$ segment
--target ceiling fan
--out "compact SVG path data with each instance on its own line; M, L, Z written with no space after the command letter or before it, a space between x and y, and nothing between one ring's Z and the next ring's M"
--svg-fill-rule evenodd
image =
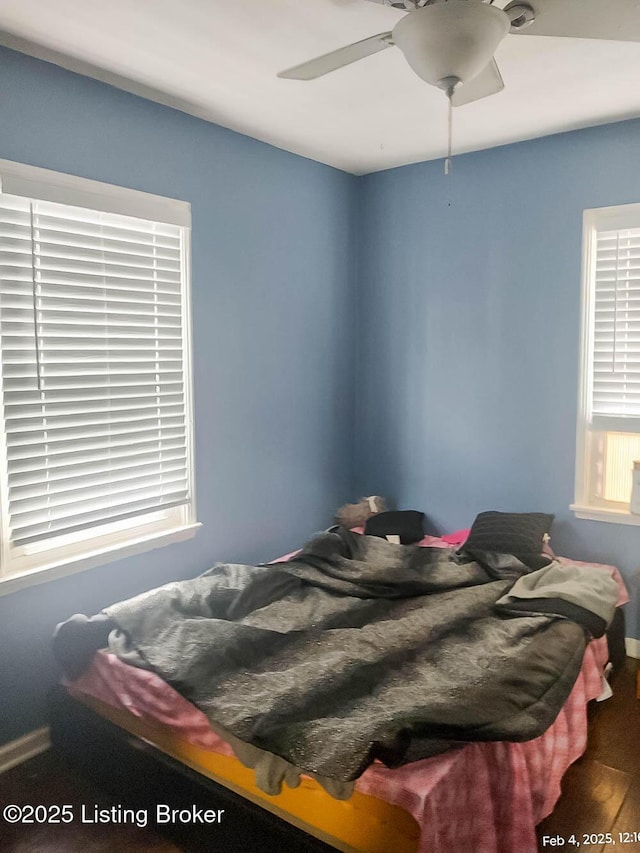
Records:
M492 0L368 0L376 3L408 11L391 31L375 35L301 64L280 73L278 77L302 80L311 80L393 46L399 47L414 72L428 83L444 90L453 106L460 106L496 93L505 87L494 57L496 49L509 33L514 34L633 41L640 41L640 0L515 0L501 8Z

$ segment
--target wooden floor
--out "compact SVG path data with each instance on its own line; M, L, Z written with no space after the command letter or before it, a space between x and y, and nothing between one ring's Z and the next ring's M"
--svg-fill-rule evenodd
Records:
M8 825L0 819L0 851L9 853L124 853L129 850L143 853L180 853L181 849L152 830L128 824L114 825L82 824L79 818L82 806L109 808L119 802L91 784L82 776L66 767L58 766L54 752L50 751L0 775L0 810L8 804L57 805L69 804L73 807L74 821L66 825L35 825L30 826Z
M636 698L637 661L627 657L626 666L613 680L614 696L605 702L591 705L588 746L585 754L567 771L562 784L563 794L554 811L538 828L539 849L572 851L579 849L569 844L563 848L542 845L543 836L560 836L568 840L573 834L581 843L580 850L584 853L613 853L637 853L640 849L640 842L625 842L625 833L636 833L640 839L640 699ZM594 836L611 833L615 844L599 843L583 844L583 835Z
M611 852L628 853L640 852L640 843L623 843L618 833L640 833L640 700L636 699L636 661L627 658L627 665L614 680L614 697L606 702L592 707L588 748L584 756L570 768L563 782L563 795L552 815L539 828L539 850L578 850L568 843L565 847L543 845L543 836L569 838L572 834L582 843L584 834L595 835L611 832L616 845L581 843L579 850L591 853ZM75 819L71 824L54 826L32 825L28 827L8 824L0 820L0 853L117 853L131 851L142 853L174 853L185 850L148 828L139 828L132 824L86 825ZM119 802L67 767L58 766L54 752L48 752L0 776L0 806L4 808L7 804L71 804L77 817L82 805L109 808ZM247 853L259 853L261 844L257 840L254 848L247 848ZM451 851L451 853L475 853L475 851Z

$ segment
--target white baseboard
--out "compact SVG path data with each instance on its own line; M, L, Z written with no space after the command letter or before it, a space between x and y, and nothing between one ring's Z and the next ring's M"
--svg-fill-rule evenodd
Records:
M49 727L42 727L4 745L0 746L0 774L19 764L49 749L51 745Z
M626 652L627 656L635 658L640 660L640 641L634 638L626 637L625 640Z

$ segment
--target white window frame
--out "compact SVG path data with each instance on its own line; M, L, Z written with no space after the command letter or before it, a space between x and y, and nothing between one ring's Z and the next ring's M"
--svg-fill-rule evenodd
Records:
M640 515L632 514L626 504L599 502L590 495L589 482L594 463L590 455L594 452L591 439L592 397L591 381L594 343L594 315L596 244L598 231L606 230L622 230L640 227L640 204L623 205L585 210L583 218L583 242L580 351L580 374L578 406L575 477L575 502L569 506L577 518L640 526ZM619 422L611 425L611 432L637 434L637 430L621 431Z
M31 585L44 582L162 546L191 538L201 525L196 521L193 416L192 328L190 266L190 237L191 215L189 203L0 159L0 193L58 203L178 225L182 231L184 283L182 297L185 342L184 361L187 461L191 492L190 505L161 510L138 518L103 525L97 530L74 533L59 537L55 547L45 542L11 548L11 557L9 561L8 515L3 508L8 506L6 459L4 444L4 429L0 429L0 551L0 596Z

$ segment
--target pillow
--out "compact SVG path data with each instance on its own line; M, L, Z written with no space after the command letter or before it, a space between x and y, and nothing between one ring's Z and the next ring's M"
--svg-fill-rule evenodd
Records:
M468 537L461 550L466 552L479 551L487 551L513 555L531 569L538 569L547 565L552 561L549 557L542 554L545 536L549 533L554 517L550 514L540 513L507 513L491 511L481 513L476 517Z
M372 516L367 520L364 534L384 538L388 535L399 536L401 544L409 544L421 541L424 536L424 513L407 509L406 511L390 511L378 513Z

